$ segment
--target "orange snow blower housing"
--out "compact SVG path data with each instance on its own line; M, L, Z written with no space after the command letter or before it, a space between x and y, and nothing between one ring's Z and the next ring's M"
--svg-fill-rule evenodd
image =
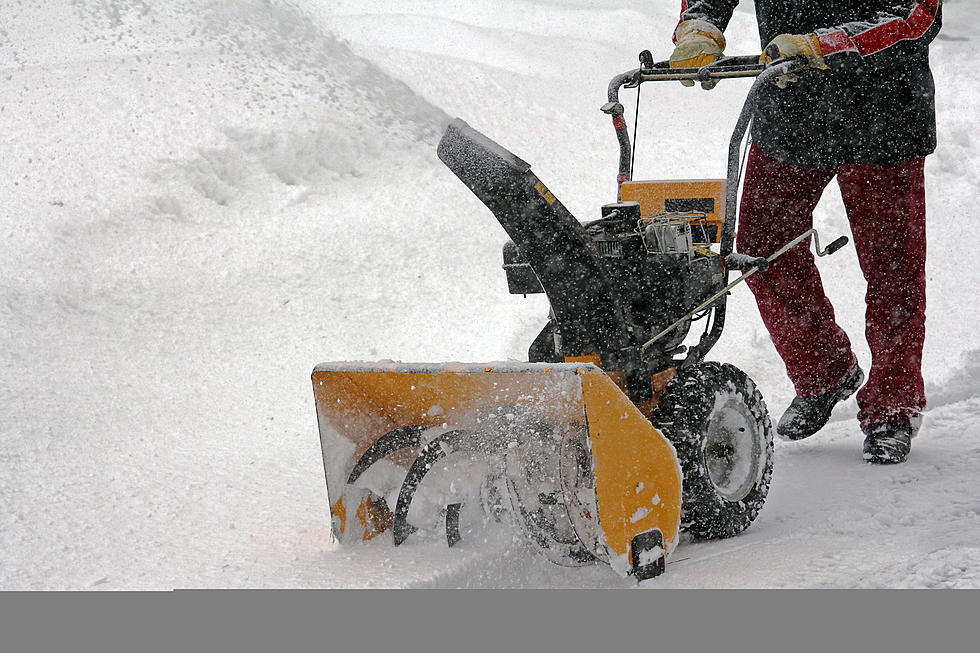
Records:
M469 487L453 478L458 487L445 494L447 540L454 545L459 539L459 513L464 502L487 503L481 510L492 512L500 509L487 492L506 502L545 553L557 562L573 565L595 559L609 560L623 572L635 566L632 556L647 540L657 551L653 562L661 562L663 547L677 544L681 505L681 475L672 446L599 368L588 363L419 366L392 363L387 365L333 364L318 366L313 375L321 430L322 448L333 456L346 449L345 461L358 461L354 468L333 458L326 471L335 531L342 541L372 538L391 529L399 545L415 527L408 524L410 503L424 476L442 457L476 459L498 456L504 468L499 476L488 467L477 472L482 484ZM530 483L506 477L506 466L539 474ZM386 457L387 469L369 479L366 468ZM365 488L351 493L349 487Z
M632 157L618 89L649 81L759 76L754 89L799 64L790 61L762 67L755 57L723 59L704 69L670 69L666 61L655 65L645 52L640 68L613 78L604 111L612 117L620 147L619 196L591 223L576 220L523 161L459 119L450 122L437 149L440 159L488 207L511 238L502 251L508 287L512 294L546 293L551 307L546 324L530 346L527 363L423 364L344 362L318 365L312 375L334 535L343 542L391 538L394 545L435 536L455 546L481 525L506 522L523 531L534 548L562 566L608 562L618 573L645 579L661 573L683 530L697 540L733 536L750 526L765 501L772 469L772 432L764 401L752 381L733 365L704 361L724 327L728 271L760 266L766 261L733 253L739 146L747 128L754 90L750 92L733 137L726 180L630 182ZM684 344L693 324L702 319L706 327L694 345Z

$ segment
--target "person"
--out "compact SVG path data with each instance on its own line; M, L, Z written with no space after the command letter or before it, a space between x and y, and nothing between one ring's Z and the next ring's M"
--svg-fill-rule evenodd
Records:
M906 461L926 403L921 368L925 321L925 214L924 159L936 146L934 87L927 49L941 27L941 0L754 0L765 62L777 57L805 57L809 67L796 75L781 78L760 92L753 116L752 143L747 161L736 243L739 251L765 257L812 226L812 212L825 187L837 176L861 269L866 280L866 335L872 357L867 384L847 336L836 321L807 244L803 242L772 263L767 272L748 279L759 310L797 394L777 424L777 434L793 441L811 436L827 423L834 405L857 392L858 417L864 436L864 460L881 465ZM726 29L738 0L682 0L681 19L674 32L673 67L701 67L723 55Z

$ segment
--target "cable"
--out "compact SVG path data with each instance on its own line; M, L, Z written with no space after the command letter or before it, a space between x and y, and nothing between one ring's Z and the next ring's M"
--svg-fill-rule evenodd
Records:
M634 131L631 156L630 167L629 171L631 180L635 178L633 174L636 150L636 145L638 125L638 121L640 102L640 93L642 86L638 84L637 89L636 108L634 122Z

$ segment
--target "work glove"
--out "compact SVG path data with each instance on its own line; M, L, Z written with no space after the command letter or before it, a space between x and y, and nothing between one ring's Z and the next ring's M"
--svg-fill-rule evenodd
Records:
M764 50L760 58L760 63L767 64L779 58L787 58L804 57L808 62L810 67L824 70L829 69L823 58L820 44L816 33L807 34L782 34L771 40ZM798 78L795 72L775 78L774 82L780 89L784 88L790 83L796 82Z
M675 49L670 58L669 62L670 68L699 68L710 64L723 55L723 51L726 45L726 40L722 32L715 26L705 21L699 20L688 20L680 23L676 29L674 35ZM702 83L702 88L711 89L716 85L717 80L710 80ZM695 84L694 80L680 80L684 86L691 87Z

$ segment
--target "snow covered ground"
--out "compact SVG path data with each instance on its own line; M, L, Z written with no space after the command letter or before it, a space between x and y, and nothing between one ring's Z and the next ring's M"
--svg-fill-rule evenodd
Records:
M335 547L332 543L309 373L324 360L521 360L547 309L542 299L507 295L499 257L505 235L488 211L434 157L444 121L458 115L525 159L579 219L596 217L598 206L614 199L616 147L601 106L609 76L634 67L639 49L666 59L678 3L649 1L271 0L5 0L0 7L0 511L0 589L165 589L173 587L631 587L605 567L570 570L554 567L502 534L452 550L432 545ZM778 444L768 505L747 533L726 542L679 545L665 575L643 587L980 587L980 341L976 334L976 207L980 198L980 143L976 131L980 77L964 44L980 27L976 0L946 0L946 27L932 48L938 89L940 148L927 162L929 227L928 316L925 368L930 407L908 464L883 469L863 464L853 400L840 407L828 428L808 442ZM638 160L640 177L722 176L728 136L747 83L730 81L708 94L672 85L644 89ZM776 417L793 394L746 288L732 296L729 327L712 357L734 363L754 377ZM863 284L852 247L821 263L829 294L865 365L870 361L863 339ZM816 213L817 225L828 238L848 231L840 197L833 185ZM731 54L758 51L753 16L740 9L728 31Z

